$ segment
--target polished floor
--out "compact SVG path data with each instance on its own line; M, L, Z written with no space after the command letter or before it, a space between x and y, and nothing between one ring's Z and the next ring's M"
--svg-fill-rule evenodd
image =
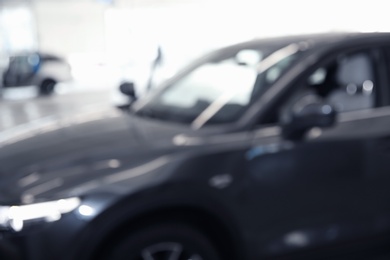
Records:
M99 110L105 109L111 106L110 99L110 91L106 89L98 89L96 90L88 89L84 91L69 91L65 93L58 93L49 97L39 97L35 92L35 88L26 87L19 89L8 89L4 91L3 97L0 101L0 134L23 128L39 122L56 118L70 117Z

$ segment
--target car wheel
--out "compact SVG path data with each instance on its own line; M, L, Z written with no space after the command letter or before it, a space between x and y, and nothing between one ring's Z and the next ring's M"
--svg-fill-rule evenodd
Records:
M56 82L54 80L48 79L43 81L40 87L40 94L43 95L49 95L53 94L55 88Z
M195 229L187 225L171 224L162 224L148 227L132 233L128 238L123 240L105 259L114 260L198 260L221 260L221 259L215 247L207 237Z

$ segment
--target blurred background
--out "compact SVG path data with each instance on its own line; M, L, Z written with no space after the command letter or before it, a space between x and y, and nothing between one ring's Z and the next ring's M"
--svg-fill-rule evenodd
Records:
M344 0L313 1L308 0L102 0L0 0L0 137L4 139L10 133L22 130L55 117L66 117L122 105L128 99L119 92L119 85L126 83L134 84L137 96L142 96L158 87L159 83L170 77L179 69L200 55L216 48L245 40L272 36L342 31L390 31L390 25L387 21L387 0L360 1Z

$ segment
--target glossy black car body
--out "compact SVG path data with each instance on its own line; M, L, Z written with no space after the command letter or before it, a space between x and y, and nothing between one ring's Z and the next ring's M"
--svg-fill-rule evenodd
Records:
M387 236L390 230L389 150L390 124L389 60L390 34L331 34L252 41L220 50L218 54L233 53L260 45L271 45L277 50L293 44L296 51L302 52L279 77L275 78L268 88L231 122L207 124L186 124L188 116L176 123L172 117L152 113L138 104L132 113L104 112L63 122L57 121L24 134L3 140L0 152L0 205L22 205L78 197L81 203L75 209L62 215L60 219L26 221L22 230L4 225L0 238L0 252L10 259L60 259L103 259L133 232L164 222L183 223L194 228L204 235L221 255L220 259L336 259L381 259L376 257L384 257L390 241ZM334 110L325 100L309 102L299 111L285 107L310 75L333 60L338 61L346 55L361 51L370 53L374 63L375 77L371 83L364 80L362 99L375 93L373 106L347 111L339 110L336 119ZM168 82L168 86L196 67L195 64ZM352 97L360 86L347 85ZM198 61L200 65L213 57L215 53ZM365 64L359 55L355 64Z

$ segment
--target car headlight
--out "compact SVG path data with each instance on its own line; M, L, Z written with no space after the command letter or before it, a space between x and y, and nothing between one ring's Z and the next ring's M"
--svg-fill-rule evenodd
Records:
M48 222L53 222L59 220L63 214L71 212L79 206L81 202L79 198L70 198L47 202L26 205L12 206L0 206L0 228L11 229L17 232L22 230L26 221L37 220L42 220Z

